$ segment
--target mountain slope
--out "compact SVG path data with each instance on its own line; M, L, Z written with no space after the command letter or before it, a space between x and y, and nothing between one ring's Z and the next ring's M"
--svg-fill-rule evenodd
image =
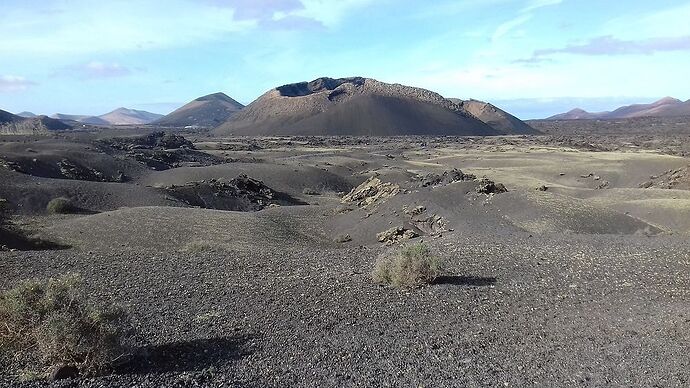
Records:
M526 123L514 116L489 103L477 100L463 100L455 98L448 98L452 101L461 106L483 122L500 131L507 134L536 134L540 132L533 128Z
M690 100L684 102L675 98L670 97L666 97L655 102L648 104L635 104L621 107L613 111L593 113L588 112L581 109L574 109L568 112L552 116L546 119L554 120L591 119L615 119L645 117L661 117L690 116Z
M412 135L495 135L503 133L485 124L458 105L431 91L397 84L389 84L361 77L336 79L320 78L313 81L285 85L270 90L214 130L217 135L356 135L379 136Z
M21 117L28 118L38 117L39 116L31 112L25 111L21 112L16 114L16 115Z
M214 127L226 121L234 114L245 106L223 93L216 93L197 98L154 122L154 124L165 126L181 127L188 126Z

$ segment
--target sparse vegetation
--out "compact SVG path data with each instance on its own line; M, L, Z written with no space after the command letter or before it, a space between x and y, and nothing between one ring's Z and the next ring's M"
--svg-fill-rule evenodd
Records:
M374 270L372 274L374 280L379 283L391 285L395 287L408 288L417 288L431 283L440 275L443 270L443 264L441 259L433 255L429 247L421 243L401 247L399 250L382 256L377 259Z
M322 194L319 191L309 187L305 187L302 192L304 193L302 194L314 196Z
M48 213L53 214L67 214L74 211L75 207L69 199L63 197L55 198L48 202L46 209L47 209Z
M131 353L129 343L132 339L132 330L124 311L118 308L99 306L90 302L83 291L81 278L76 275L65 275L58 278L24 281L14 288L0 294L0 351L8 354L18 369L18 376L38 376L50 366L63 365L77 369L81 375L93 375L106 372L111 368L126 360Z

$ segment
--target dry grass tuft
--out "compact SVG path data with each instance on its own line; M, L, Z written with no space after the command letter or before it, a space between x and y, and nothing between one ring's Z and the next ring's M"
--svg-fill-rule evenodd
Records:
M441 259L431 254L430 248L422 243L404 246L397 251L383 255L377 259L372 275L374 281L400 288L417 288L431 283L440 275L443 270L443 264Z
M20 376L42 376L41 372L54 365L65 365L77 368L81 375L95 375L104 373L128 359L131 354L133 333L127 317L123 310L111 306L105 307L90 303L82 289L82 279L76 275L65 275L58 278L24 281L14 288L0 294L0 350L12 360L12 365L18 367Z

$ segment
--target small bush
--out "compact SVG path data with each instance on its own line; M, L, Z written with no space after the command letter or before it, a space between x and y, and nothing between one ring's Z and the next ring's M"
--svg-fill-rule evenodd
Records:
M432 255L431 250L425 245L420 243L401 247L399 251L382 256L377 259L374 270L372 274L374 280L379 283L391 285L395 287L408 288L413 288L420 287L433 282L443 271L441 259Z
M0 350L9 353L16 367L21 370L20 375L38 375L48 367L61 364L76 367L82 375L93 375L102 373L126 360L131 353L129 343L133 338L131 326L125 313L119 308L97 306L86 300L82 287L81 278L75 275L66 275L58 278L24 281L14 288L0 294Z
M69 199L61 197L51 199L46 208L50 214L65 214L70 213L75 211L75 207Z
M63 197L55 198L48 202L46 209L51 214L66 214L74 211L75 208L69 199Z

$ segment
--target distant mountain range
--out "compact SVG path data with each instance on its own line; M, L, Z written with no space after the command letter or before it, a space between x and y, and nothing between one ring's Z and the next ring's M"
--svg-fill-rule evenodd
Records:
M95 125L139 125L148 124L160 119L163 115L148 112L144 111L125 108L119 108L111 112L98 116L55 114L50 117L64 121ZM21 112L29 117L32 113L30 112Z
M643 117L661 117L690 116L690 100L684 101L670 97L666 97L650 104L637 104L621 107L613 111L599 112L590 112L577 108L565 113L555 115L547 118L549 120L566 120L589 119L617 119Z
M367 78L355 77L335 79L324 77L312 81L284 85L269 90L246 107L233 115L223 124L214 129L216 135L308 135L326 136L341 135L364 136L438 135L479 136L538 132L525 124L517 129L507 123L497 126L484 121L479 117L485 108L486 114L499 121L500 110L482 102L460 103L449 100L434 92L424 89L397 84L390 84ZM470 106L477 109L477 115L470 112Z
M179 108L171 113L153 122L153 124L164 126L179 127L193 126L202 127L214 127L219 125L226 121L234 114L245 106L223 93L219 92L198 98Z

